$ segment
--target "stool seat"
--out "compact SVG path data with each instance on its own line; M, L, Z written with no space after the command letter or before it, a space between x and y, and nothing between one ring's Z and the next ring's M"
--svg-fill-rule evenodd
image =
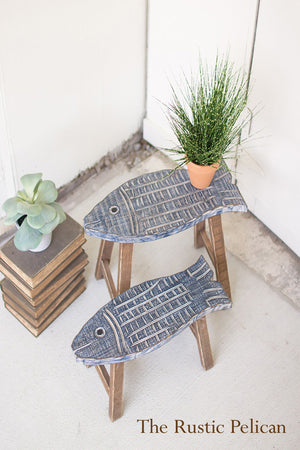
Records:
M154 350L175 336L185 328L189 326L196 339L202 366L206 371L214 366L205 314L214 310L231 307L230 299L231 295L221 217L222 212L239 211L247 211L247 207L236 185L231 183L231 173L221 166L216 172L211 184L207 189L196 189L191 185L187 171L183 169L172 171L165 170L149 173L130 180L120 186L94 207L92 211L84 218L84 227L87 234L101 239L95 272L96 279L105 279L112 301L100 310L82 329L73 342L73 348L77 357L89 367L94 365L109 397L109 415L112 421L121 417L123 409L123 393L124 361ZM179 232L194 226L194 247L199 248L204 246L215 269L217 282L210 281L212 273L205 262L203 268L203 279L196 279L193 267L177 274L143 283L130 290L132 266L133 247L135 243L157 240ZM114 243L119 243L118 272L116 285L109 267ZM195 266L202 273L200 267L204 260L200 259ZM106 362L110 364L110 375L105 366ZM208 221L208 234L205 226Z
M160 239L187 229L213 216L230 211L247 211L247 207L236 185L231 183L231 174L221 166L216 172L210 186L204 189L196 189L190 182L187 170L179 169L172 172L165 170L158 171L142 175L126 182L112 192L98 204L94 208L84 219L84 231L89 235L110 241L124 243L133 243L150 241Z
M217 310L230 308L232 304L218 281L211 281L213 273L202 256L201 256L196 263L184 271L168 276L147 281L131 288L112 300L99 310L83 327L72 343L72 347L78 360L86 364L93 365L117 363L130 360L159 348L194 322L210 312Z

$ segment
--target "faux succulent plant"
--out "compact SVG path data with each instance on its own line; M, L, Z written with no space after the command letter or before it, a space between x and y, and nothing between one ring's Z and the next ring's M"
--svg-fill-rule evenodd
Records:
M54 183L49 180L42 180L42 173L37 173L33 174L28 174L21 177L21 182L24 189L17 192L16 196L8 199L4 203L2 207L6 214L5 224L9 225L15 223L19 223L20 227L16 233L14 239L15 246L22 251L26 251L37 247L40 243L44 234L50 234L55 228L55 227L66 219L65 213L60 205L55 202L58 194Z

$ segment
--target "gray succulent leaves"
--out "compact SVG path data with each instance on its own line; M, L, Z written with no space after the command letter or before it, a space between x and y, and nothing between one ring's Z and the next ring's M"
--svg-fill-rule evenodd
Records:
M62 208L56 201L58 193L54 183L49 180L42 180L42 173L26 174L20 179L24 189L18 191L15 197L10 198L5 201L2 207L6 214L5 224L10 225L17 222L21 217L23 219L14 239L15 246L22 251L26 251L37 247L41 241L44 234L50 234L57 226L67 218Z

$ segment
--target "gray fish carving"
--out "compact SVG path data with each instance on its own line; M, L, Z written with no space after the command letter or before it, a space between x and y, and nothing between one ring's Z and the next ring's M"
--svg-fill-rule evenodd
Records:
M195 264L183 271L176 274L147 281L133 287L116 297L100 309L83 327L72 343L72 348L77 358L85 364L95 365L120 362L133 359L143 354L153 351L173 338L196 320L210 312L217 310L230 308L232 304L218 281L211 281L213 273L202 256Z
M87 234L107 240L118 242L144 242L166 237L186 229L212 216L230 211L247 211L246 205L236 185L231 183L231 174L223 168L218 168L211 184L207 189L197 189L191 185L187 170L179 169L169 174L169 170L164 170L142 175L126 182L111 193L99 203L92 210L84 219L84 227Z

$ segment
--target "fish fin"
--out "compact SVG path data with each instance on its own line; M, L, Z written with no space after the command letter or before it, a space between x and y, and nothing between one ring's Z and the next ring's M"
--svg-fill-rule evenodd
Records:
M199 259L196 262L196 263L191 266L187 269L187 273L198 281L202 281L207 280L205 281L210 281L213 275L213 273L203 256L201 255Z

